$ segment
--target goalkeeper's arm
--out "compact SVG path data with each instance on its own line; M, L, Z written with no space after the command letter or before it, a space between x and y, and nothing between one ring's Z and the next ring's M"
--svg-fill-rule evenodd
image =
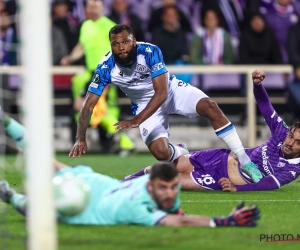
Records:
M214 218L204 216L192 215L176 215L170 214L160 220L156 225L173 226L188 226L203 227L238 226L256 226L256 222L259 218L259 211L256 205L249 206L243 207L244 205L242 202L229 216L225 217L212 217Z

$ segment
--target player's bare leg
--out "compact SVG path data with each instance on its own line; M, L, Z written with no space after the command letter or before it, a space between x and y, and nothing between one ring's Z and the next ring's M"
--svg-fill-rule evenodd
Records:
M251 176L251 177L254 182L258 182L263 176L258 169L257 165L252 162L251 161L248 155L247 155L233 124L229 121L222 111L218 106L216 102L209 98L203 98L197 103L196 110L199 115L206 117L209 119L218 137L225 142L225 143L232 151L237 157L242 166L242 170L246 173Z
M161 137L151 142L149 146L148 147L150 151L157 160L161 161L165 161L172 162L178 158L178 157L189 153L189 152L184 144L180 144L176 145L170 143L168 139L164 137Z
M199 190L203 191L207 190L198 185L194 182L190 175L190 173L179 173L179 177L181 186L181 189L186 190L192 190L197 191Z

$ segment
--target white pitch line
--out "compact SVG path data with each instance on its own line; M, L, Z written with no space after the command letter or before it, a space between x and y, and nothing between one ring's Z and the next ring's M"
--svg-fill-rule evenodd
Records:
M219 202L238 202L242 200L249 202L300 202L300 200L250 200L244 199L240 199L238 200L183 200L180 202L192 203L201 202L205 203L203 202L212 202L210 203Z

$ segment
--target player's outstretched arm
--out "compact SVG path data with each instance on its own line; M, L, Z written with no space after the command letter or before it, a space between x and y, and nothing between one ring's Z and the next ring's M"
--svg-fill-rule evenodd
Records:
M168 215L159 221L158 225L171 226L185 226L206 227L213 227L236 226L248 226L246 227L257 226L256 221L260 218L259 215L260 212L256 205L248 206L244 207L244 203L240 203L233 211L228 217L215 217L213 218L204 216L192 215L171 215L173 214Z
M69 157L76 157L76 156L80 157L82 153L85 153L87 149L86 138L86 131L90 121L93 110L99 98L99 96L90 92L87 92L83 106L80 112L77 127L76 141L69 154Z
M256 70L252 72L252 79L254 84L254 88L253 90L256 101L259 108L261 112L265 119L270 117L274 112L274 109L271 103L270 102L268 94L266 90L261 83L264 79L265 79L266 75L263 71L259 70Z
M280 185L276 177L270 175L261 179L259 182L255 183L251 183L243 185L234 185L229 179L224 177L219 180L219 182L222 187L223 191L239 192L246 191L259 191L274 190L280 188Z

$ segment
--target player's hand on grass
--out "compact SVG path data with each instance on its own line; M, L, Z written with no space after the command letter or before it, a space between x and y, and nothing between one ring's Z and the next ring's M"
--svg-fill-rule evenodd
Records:
M257 85L259 84L265 79L266 75L263 71L259 70L256 70L252 72L252 75L253 83Z
M244 202L241 202L233 211L228 217L219 217L213 218L214 222L215 222L216 226L240 226L253 227L257 225L256 221L260 218L260 212L256 205L246 206L244 206Z
M71 150L70 149L69 157L76 157L76 156L80 157L82 153L85 154L87 149L88 149L86 141L82 141L76 140L76 141Z
M119 121L119 122L114 124L115 128L119 130L123 129L126 129L126 131L130 130L131 128L135 128L139 127L139 126L141 122L137 119L136 118L129 120Z
M219 183L222 187L223 191L225 191L236 192L237 190L235 186L228 178L223 177L218 181Z

